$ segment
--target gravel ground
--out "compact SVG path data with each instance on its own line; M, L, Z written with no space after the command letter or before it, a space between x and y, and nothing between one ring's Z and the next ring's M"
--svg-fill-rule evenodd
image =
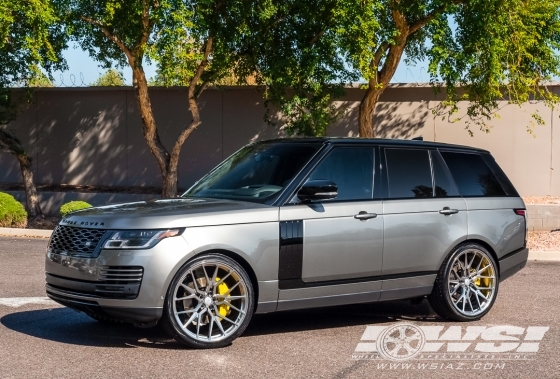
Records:
M529 231L527 243L530 250L541 251L560 251L560 230L556 230L551 232L542 231Z
M540 204L560 204L560 196L525 196L527 197L523 197L525 204L529 204L533 205Z

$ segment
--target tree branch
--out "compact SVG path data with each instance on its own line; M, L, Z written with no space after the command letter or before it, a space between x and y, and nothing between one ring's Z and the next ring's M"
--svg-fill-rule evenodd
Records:
M147 0L143 0L142 20L143 32L137 45L136 48L141 48L145 44L146 44L148 40L155 21L154 19L150 18L150 6ZM159 3L155 1L154 8L159 7Z
M119 39L119 37L111 33L104 24L98 21L85 16L81 16L81 19L95 26L98 26L108 39L115 43L125 54L130 61L134 61L134 57L132 53L128 47Z
M196 93L196 87L205 69L209 62L208 58L212 50L213 38L211 35L207 40L205 45L204 52L204 56L202 60L198 66L194 76L191 80L189 87L189 99L196 99L195 95Z
M428 23L443 13L452 5L456 5L464 3L469 0L453 0L445 3L445 5L438 7L420 19L411 24L409 28L407 36L412 35Z

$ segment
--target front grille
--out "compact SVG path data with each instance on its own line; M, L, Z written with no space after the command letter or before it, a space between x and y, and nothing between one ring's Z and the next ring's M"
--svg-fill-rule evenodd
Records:
M80 228L60 225L55 228L50 241L49 248L53 253L70 255L75 256L92 257L95 253L97 248L107 230L97 229Z

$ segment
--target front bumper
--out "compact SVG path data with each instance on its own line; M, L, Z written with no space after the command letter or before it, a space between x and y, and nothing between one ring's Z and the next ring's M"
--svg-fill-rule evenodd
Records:
M184 238L180 236L165 239L149 250L102 250L97 258L82 258L50 253L46 254L46 291L48 296L59 303L77 310L137 324L148 324L156 322L162 315L165 296L170 282L175 273L194 253Z

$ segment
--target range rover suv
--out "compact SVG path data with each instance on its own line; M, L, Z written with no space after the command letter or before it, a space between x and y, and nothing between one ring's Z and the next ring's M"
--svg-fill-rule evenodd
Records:
M522 269L527 262L525 204L488 151L467 147L419 141L368 139L278 139L248 145L232 155L178 198L105 206L75 212L65 217L51 236L46 257L46 293L54 300L99 320L128 322L147 327L160 323L175 339L191 347L206 348L225 346L243 333L253 314L314 307L426 297L435 311L444 318L459 321L477 320L489 312L497 297L500 282Z

